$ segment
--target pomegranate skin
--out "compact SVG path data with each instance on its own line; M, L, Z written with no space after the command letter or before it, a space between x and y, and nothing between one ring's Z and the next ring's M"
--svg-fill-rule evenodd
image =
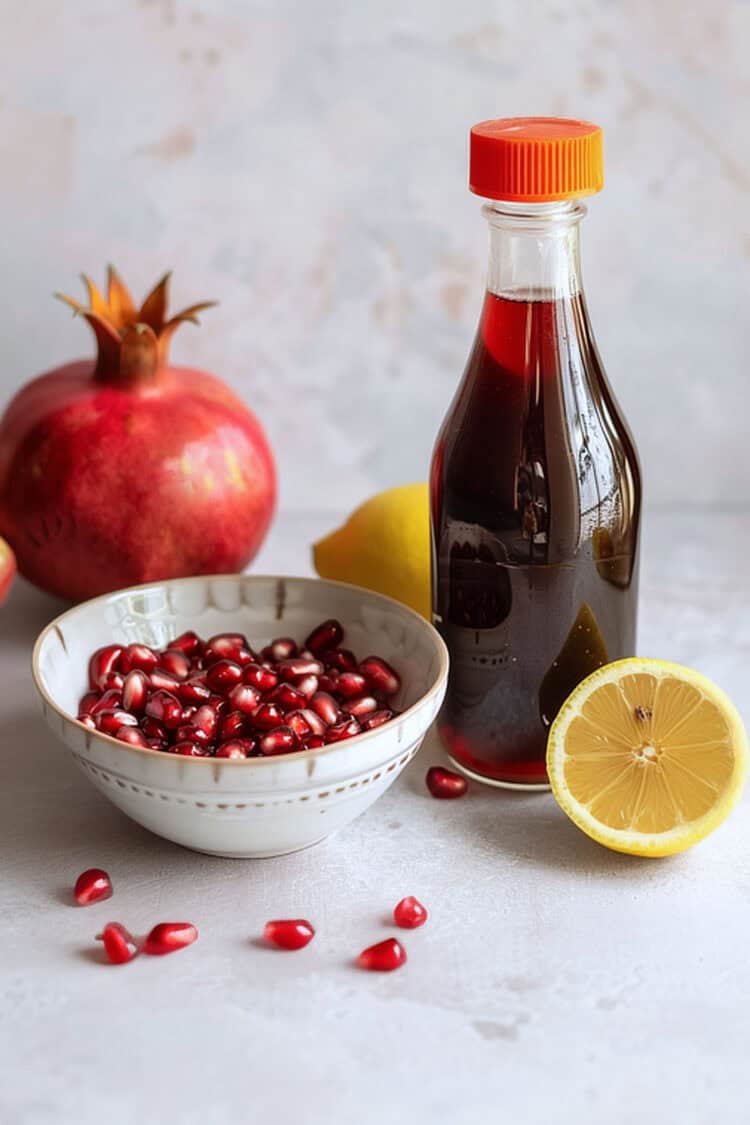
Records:
M0 423L0 530L16 553L19 571L31 582L68 600L80 600L130 585L172 577L241 571L257 553L270 524L276 501L276 474L272 454L261 425L249 409L216 377L194 369L162 366L147 380L129 382L117 374L95 374L95 361L78 361L40 375L13 398Z

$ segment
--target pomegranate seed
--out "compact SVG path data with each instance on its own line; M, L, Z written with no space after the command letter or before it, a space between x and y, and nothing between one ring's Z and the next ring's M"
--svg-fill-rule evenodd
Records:
M92 868L83 872L78 876L74 888L74 896L78 905L85 906L110 898L113 892L112 884L108 873L102 869Z
M108 674L121 671L120 662L123 651L122 645L109 645L97 650L90 658L88 672L90 690L96 690L100 689L101 684Z
M114 737L123 742L136 746L144 748L149 748L149 743L145 735L137 727L122 725L114 732Z
M249 757L255 747L254 739L236 738L223 742L216 751L215 757L220 758L239 759Z
M286 722L300 741L305 741L313 732L313 731L303 712L298 710L290 713L286 715Z
M222 659L209 668L206 677L208 686L214 691L219 693L224 692L242 681L243 673L241 666L233 661Z
M101 696L95 691L90 691L83 695L79 703L79 719L81 714L89 715Z
M319 735L310 735L305 742L306 749L315 749L323 747L326 743L324 737Z
M227 699L230 706L234 711L239 711L249 715L255 711L260 703L261 699L261 694L259 690L251 685L246 683L239 683L234 686L228 694Z
M339 710L338 705L331 695L324 692L319 692L314 695L310 701L309 706L327 725L331 725L337 722L339 717Z
M95 939L103 942L106 955L109 961L114 964L126 963L133 959L140 951L138 943L125 927L116 922L108 922L101 933Z
M307 700L311 699L319 690L319 679L317 675L313 674L309 674L299 678L294 686Z
M260 740L258 745L262 755L271 756L290 752L298 748L299 742L293 729L287 725L281 725L265 734Z
M94 718L100 713L120 706L122 701L121 694L119 691L112 689L105 692L99 699L97 703L92 706L89 712Z
M182 711L182 723L187 724L191 722L192 718L197 712L197 706L183 706Z
M297 646L294 640L290 638L276 638L263 652L264 659L269 659L275 662L279 662L296 656L298 652Z
M328 694L335 695L337 689L338 673L333 670L324 674L319 677L319 691Z
M370 656L360 663L359 670L361 675L365 677L370 689L385 696L395 695L401 687L401 682L400 678L393 668L384 660L375 656Z
M83 713L79 713L76 719L89 729L93 730L97 729L95 721L90 714Z
M138 643L129 645L123 650L120 662L121 666L120 670L125 674L136 668L149 673L153 672L159 662L157 654L148 646Z
M426 784L432 796L438 799L455 799L463 796L467 790L467 780L461 775L443 767L431 767L426 773Z
M220 717L217 730L217 741L224 742L236 738L240 738L246 733L248 720L246 714L238 710L224 714Z
M273 703L265 703L260 705L254 713L252 717L253 724L258 728L265 730L270 730L282 724L284 720L283 713L280 708Z
M122 692L124 684L124 678L119 672L111 672L103 678L100 690L104 691L111 690L115 690Z
M146 938L143 947L143 952L150 955L165 955L182 949L196 941L198 936L198 932L195 926L189 923L181 922L165 922L154 926Z
M167 730L160 722L153 718L146 716L141 723L141 728L148 738L153 739L157 739L166 743L167 737Z
M276 704L284 711L296 710L305 706L306 700L305 696L289 684L285 683L279 683L273 691L267 694L266 699L269 704Z
M192 677L187 681L180 683L176 691L178 697L183 704L193 704L200 705L209 699L211 695L211 691L205 682L205 678L201 676L199 677Z
M307 723L309 728L315 735L322 736L326 728L326 724L320 716L310 708L305 708L296 713L302 716Z
M335 670L339 672L353 671L357 671L357 662L355 656L350 650L342 649L335 649L325 654L325 658L326 668Z
M190 673L190 663L188 657L181 651L174 649L167 649L160 654L159 659L159 668L167 672L179 681L186 680Z
M350 699L357 698L363 695L367 687L367 682L364 676L358 673L352 672L346 672L340 674L336 684L336 694L345 699Z
M357 965L365 970L383 972L392 971L402 966L407 960L406 951L396 938L388 938L363 950L357 958Z
M207 664L214 664L219 661L226 660L242 665L252 662L254 657L247 639L243 634L235 633L226 633L211 637L205 645L204 656Z
M338 647L344 636L343 626L336 619L328 619L317 626L310 634L305 642L305 646L316 655L330 649Z
M268 943L285 950L298 950L308 945L315 935L315 931L310 922L304 919L286 919L268 921L264 928L264 938Z
M209 752L205 746L201 746L198 742L190 740L180 740L171 748L171 752L181 756L202 757L208 756Z
M326 743L332 743L344 740L355 736L361 732L362 728L356 718L351 718L328 727L325 736Z
M365 716L363 726L368 730L375 729L387 722L394 717L394 712L388 709L381 709Z
M406 896L395 906L393 914L396 925L402 928L412 929L420 927L427 921L428 915L427 909L413 896Z
M124 708L134 714L138 715L143 713L147 698L149 682L147 674L137 668L128 673L125 679L122 691L122 703Z
M218 725L220 713L214 705L209 703L199 706L191 721L191 725L202 730L213 740L215 736Z
M156 668L149 674L149 685L151 690L156 691L166 691L175 696L179 694L182 685L180 681L170 673L160 668Z
M155 719L169 729L174 729L182 723L182 707L178 700L173 695L166 691L157 691L148 699L145 710L147 716Z
M347 701L345 705L346 712L351 715L358 718L366 716L377 711L379 706L375 698L370 696L361 696L361 697Z
M156 738L147 738L148 747L153 750L160 751L168 751L168 743L164 740Z
M255 687L262 693L266 693L274 688L279 683L279 678L275 671L266 668L256 663L250 663L244 667L243 678L245 683Z
M95 719L98 728L102 733L115 736L120 729L124 727L137 727L138 721L136 717L121 709L114 709L98 713Z
M195 632L187 631L169 643L170 650L180 651L191 657L203 652L203 648L202 642Z
M325 667L318 660L312 659L305 659L298 657L297 658L281 661L277 666L277 670L282 679L288 680L309 675L319 675L323 673Z
M201 747L206 748L210 747L212 740L210 736L201 727L197 727L189 723L184 723L176 729L175 736L176 744L185 741L198 743Z

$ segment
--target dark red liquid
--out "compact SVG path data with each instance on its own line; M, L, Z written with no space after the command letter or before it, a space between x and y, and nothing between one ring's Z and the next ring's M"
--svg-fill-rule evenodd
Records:
M432 461L433 607L436 624L449 647L451 663L448 691L439 722L441 737L457 763L491 780L518 784L544 784L547 732L559 708L576 683L602 664L635 653L640 475L635 447L606 380L592 337L583 298L512 300L487 294L475 343L462 382L439 435Z

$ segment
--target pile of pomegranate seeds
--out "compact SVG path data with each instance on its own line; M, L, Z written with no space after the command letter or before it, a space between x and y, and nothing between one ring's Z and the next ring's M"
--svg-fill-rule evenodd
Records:
M141 953L152 955L165 955L181 950L197 940L198 932L193 924L182 922L168 922L156 924L144 939L137 939L119 922L108 922L97 938L103 943L107 959L114 964L123 964L130 961Z
M300 648L292 638L278 638L256 653L242 633L224 633L205 641L193 632L185 632L159 651L142 644L110 645L95 651L89 662L89 690L80 700L78 721L131 745L193 757L242 758L280 755L341 741L384 724L399 713L389 703L402 686L398 673L384 660L372 655L359 662L350 650L341 647L345 633L339 621L327 620L315 628Z
M426 774L426 785L432 796L438 799L455 799L464 796L468 788L468 784L466 778L455 772L443 767L431 767Z

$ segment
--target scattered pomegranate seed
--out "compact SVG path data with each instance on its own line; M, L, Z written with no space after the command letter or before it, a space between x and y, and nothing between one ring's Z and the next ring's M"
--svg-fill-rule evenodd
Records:
M139 944L124 926L116 922L108 922L102 932L95 939L103 942L106 955L109 961L114 964L121 964L129 962L140 952Z
M79 875L74 886L74 896L78 905L85 906L110 898L113 892L112 884L108 873L102 869L92 868L86 870Z
M455 772L442 767L431 767L426 773L426 784L432 796L438 799L453 799L461 797L466 793L468 787L466 778Z
M363 950L357 958L357 965L365 970L383 972L392 971L403 965L407 959L406 951L396 938L388 938Z
M309 635L304 646L316 655L338 646L343 638L344 632L342 625L336 619L329 619L317 626Z
M429 911L413 896L406 896L395 907L393 913L395 924L402 928L412 929L420 927L427 921Z
M142 952L151 955L165 955L182 949L196 941L198 937L198 931L194 925L184 922L164 922L153 927L144 942Z
M286 919L268 921L264 928L264 937L266 941L279 948L287 950L298 950L308 945L315 935L315 931L310 922L304 919Z

